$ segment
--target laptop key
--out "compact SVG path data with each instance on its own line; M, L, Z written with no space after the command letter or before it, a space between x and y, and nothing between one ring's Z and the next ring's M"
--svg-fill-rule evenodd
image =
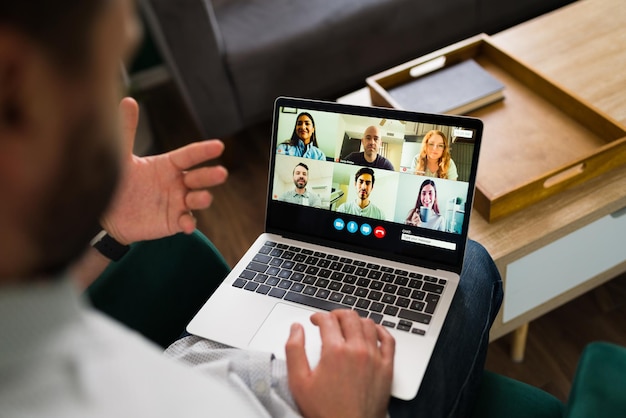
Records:
M398 313L398 317L404 319L415 322L426 324L430 324L431 319L431 315L427 315L422 313L412 311L405 309L400 309L400 312Z
M357 299L355 296L346 295L341 302L346 305L352 306L356 303Z
M369 312L361 309L355 308L354 311L358 313L360 317L365 318L367 318L369 314Z
M269 296L272 296L278 298L283 298L286 292L285 290L277 288L272 288L268 293Z
M354 291L355 296L362 297L366 297L368 293L368 289L364 288L357 288L355 292Z
M302 293L306 294L307 295L313 295L316 293L317 289L316 287L312 286L306 286L303 291Z
M284 261L281 267L287 269L291 269L295 266L295 262L286 260L288 261Z
M238 278L233 282L232 286L240 288L242 288L248 283L246 280L239 278Z
M265 273L268 268L266 265L252 261L251 261L246 268L248 270L264 273Z
M259 251L260 254L268 254L272 251L272 247L267 245L264 245Z
M267 281L266 280L266 284L270 286L274 286L279 283L280 279L276 277L272 276L274 277L269 277Z
M255 282L261 283L265 283L265 282L268 278L269 277L265 274L258 273L260 274L255 275L257 276L253 279Z
M318 275L321 277L325 278L329 278L330 277L332 272L331 271L326 269L323 269L319 271Z
M284 250L276 248L270 252L270 255L275 257L279 257L283 254Z
M274 247L278 244L274 243L276 242L270 241L269 240L265 242L265 245L270 247Z
M411 328L412 327L401 324L398 324L396 328L396 329L408 332Z
M240 273L239 277L249 280L251 280L255 277L256 273L252 271L248 270L244 270Z
M289 289L293 283L292 281L288 280L281 280L281 282L279 282L278 287L284 289Z
M331 281L328 287L331 290L338 291L341 289L342 285L342 283L341 282Z
M268 264L272 258L271 256L260 254L256 254L253 259L253 261L265 264Z
M372 281L369 287L370 289L377 290L382 290L384 283L385 282L377 281Z
M269 266L280 267L282 264L284 260L283 260L279 258L274 258L267 264L271 265Z
M364 309L368 309L370 303L371 302L366 299L361 298L361 299L358 300L356 304L356 307Z
M266 274L270 276L275 276L280 272L280 268L276 267L271 267L267 269Z
M370 308L371 311L378 312L382 312L384 308L385 305L381 303L377 302L372 302Z
M371 312L368 317L373 320L376 324L380 324L384 316L378 313Z
M289 291L284 297L284 300L294 302L324 310L329 311L336 309L344 309L349 308L345 305L328 300L323 300L303 294Z
M262 294L266 294L270 291L271 287L262 284L261 286L260 284L256 291L258 293Z
M256 290L259 285L258 283L252 282L248 282L244 287L245 290L254 291Z
M346 294L353 294L356 288L355 286L347 284L344 284L341 289L341 293L342 292Z
M399 310L399 308L394 306L389 305L385 308L384 313L385 314L391 316L396 316Z
M295 292L301 292L304 288L305 287L303 284L299 283L294 283L290 290L291 290Z
M396 324L390 321L384 320L383 320L381 324L386 327L393 328L395 328Z
M438 294L442 294L444 289L444 287L440 285L428 282L427 282L423 284L422 290Z
M329 300L336 302L341 302L344 296L342 293L336 292L332 292L329 298Z

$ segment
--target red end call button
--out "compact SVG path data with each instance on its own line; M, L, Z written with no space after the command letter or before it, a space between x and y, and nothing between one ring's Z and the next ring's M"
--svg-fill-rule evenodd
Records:
M374 228L373 233L375 237L380 239L384 238L386 234L386 231L382 226L378 226Z

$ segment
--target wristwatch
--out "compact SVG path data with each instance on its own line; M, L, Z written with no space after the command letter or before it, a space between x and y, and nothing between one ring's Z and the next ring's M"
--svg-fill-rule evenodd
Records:
M118 261L129 251L130 247L129 245L124 245L120 243L112 237L104 229L93 238L91 242L91 246L98 250L101 254L110 259L114 261Z

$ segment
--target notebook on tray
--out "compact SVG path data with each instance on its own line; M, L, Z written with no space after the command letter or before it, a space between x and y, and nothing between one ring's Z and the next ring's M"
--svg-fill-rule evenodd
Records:
M363 107L311 100L281 97L276 100L274 110L265 223L264 231L188 325L187 332L236 347L267 351L285 359L284 347L292 322L298 322L305 326L307 355L312 367L319 359L321 344L318 329L309 322L311 313L341 308L354 309L361 315L387 327L397 341L392 395L401 399L412 399L417 393L459 281L467 239L483 125L480 120L467 117L420 113L383 108ZM432 169L420 163L426 153L432 158L449 154L451 163ZM376 152L372 148L371 141L379 143Z

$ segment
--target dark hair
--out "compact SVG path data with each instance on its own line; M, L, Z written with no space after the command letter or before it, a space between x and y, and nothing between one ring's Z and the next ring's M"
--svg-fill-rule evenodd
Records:
M359 177L363 174L368 174L372 176L372 186L374 186L375 179L374 170L368 167L361 167L356 173L354 179L355 183L356 183Z
M425 179L427 180L424 180L420 187L417 197L416 203L415 204L414 209L418 209L422 206L421 197L422 190L423 190L425 186L430 185L432 186L435 191L435 200L432 207L436 214L440 214L438 206L437 197L437 192L436 188L435 183L434 181L430 179Z
M299 163L295 166L293 172L292 170L292 175L294 171L295 173L295 169L299 166L300 166L304 167L307 171L307 172L309 171L309 167L305 164L301 162Z
M290 139L283 143L292 146L296 146L300 140L297 134L297 122L300 117L304 116L308 117L311 121L314 129L314 131L311 137L311 144L314 146L319 148L317 143L315 126L315 122L313 118L310 113L306 112L302 112L298 114L292 135Z
M97 13L103 9L105 1L101 0L61 0L57 1L43 0L36 1L4 0L0 3L0 26L7 26L21 32L44 49L53 63L68 72L78 72L84 69L89 60L90 48L89 42Z

